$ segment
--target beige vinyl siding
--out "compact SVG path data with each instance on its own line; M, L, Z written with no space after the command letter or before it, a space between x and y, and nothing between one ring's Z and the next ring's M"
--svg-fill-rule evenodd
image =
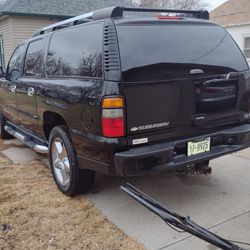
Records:
M5 16L1 18L0 19L0 33L3 37L4 47L4 57L5 65L7 65L10 58L13 52L17 45L18 45L23 41L31 37L35 31L42 27L49 25L53 23L57 22L57 20L49 18L44 17L22 16Z
M25 40L31 37L35 31L42 27L46 26L55 22L57 21L52 19L41 17L31 17L13 16L9 16L7 19L7 24L3 24L3 20L1 21L0 19L0 28L2 24L3 25L5 29L5 34L3 34L4 40L5 62L6 66L13 52L17 45L18 45Z
M4 57L5 65L6 65L8 61L10 56L11 56L13 49L13 36L12 31L11 18L7 16L0 19L0 35L3 36L3 48L5 56Z
M48 18L38 17L20 17L14 16L16 17L11 17L13 33L14 35L14 39L13 41L15 46L19 44L23 41L32 36L34 32L40 28L56 22L57 21Z

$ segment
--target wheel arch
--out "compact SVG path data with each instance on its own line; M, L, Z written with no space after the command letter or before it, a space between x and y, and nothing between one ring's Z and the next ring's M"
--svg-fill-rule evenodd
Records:
M43 129L45 137L48 141L50 133L53 128L57 126L63 125L67 126L67 124L65 120L62 115L59 114L55 112L49 111L45 111L43 114Z

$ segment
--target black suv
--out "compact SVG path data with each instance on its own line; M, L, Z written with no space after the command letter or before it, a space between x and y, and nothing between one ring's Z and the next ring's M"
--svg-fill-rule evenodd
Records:
M250 94L249 67L242 53L232 38L223 27L209 21L208 11L190 11L128 8L122 7L113 7L96 11L48 26L36 32L32 38L19 45L14 52L0 82L0 99L1 113L0 126L1 138L15 136L39 153L48 153L51 167L56 184L63 193L70 196L89 190L94 181L95 172L124 176L132 176L175 169L183 170L191 166L207 166L209 160L250 146ZM156 12L152 16L138 12Z

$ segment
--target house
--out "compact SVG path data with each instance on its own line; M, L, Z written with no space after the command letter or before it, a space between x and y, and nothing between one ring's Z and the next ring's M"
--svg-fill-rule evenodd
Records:
M81 14L96 9L118 5L126 5L128 4L127 0L48 0L0 0L0 66L5 66L8 62L15 48L19 43L28 38L38 29L49 24Z
M212 11L210 15L212 20L220 24L225 27L235 40L238 44L247 59L247 60L250 65L250 0L229 0Z

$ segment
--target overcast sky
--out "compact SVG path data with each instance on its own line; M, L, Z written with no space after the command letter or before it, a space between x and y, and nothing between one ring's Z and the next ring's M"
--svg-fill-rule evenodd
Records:
M211 5L211 9L213 9L217 7L227 1L228 0L207 0L207 2Z

